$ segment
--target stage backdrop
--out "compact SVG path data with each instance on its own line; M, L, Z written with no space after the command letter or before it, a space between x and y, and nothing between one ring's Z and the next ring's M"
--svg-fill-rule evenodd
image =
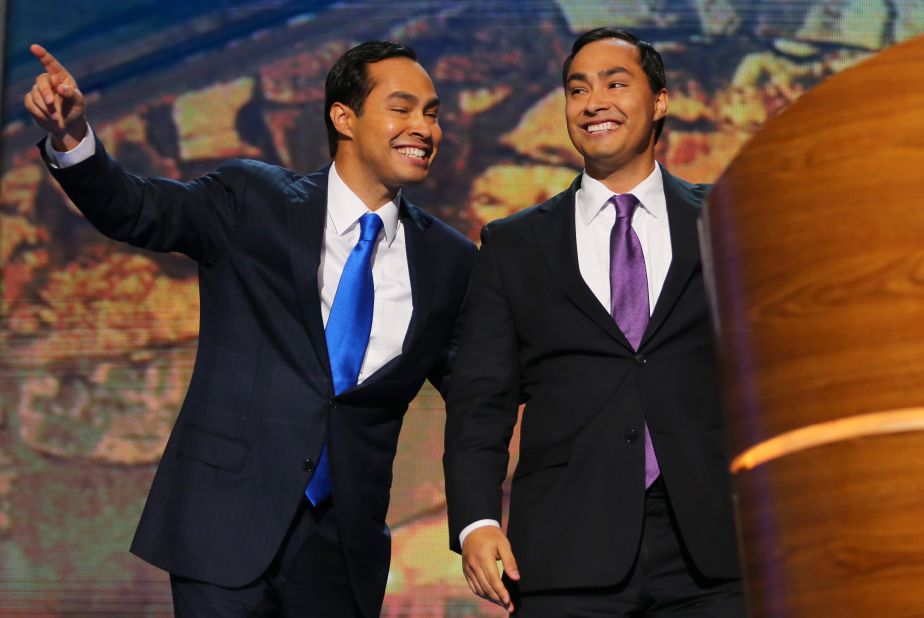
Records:
M324 76L335 57L366 39L396 39L416 47L444 102L440 119L446 138L429 180L408 192L414 201L476 240L481 224L536 203L564 189L581 167L564 129L560 66L576 33L604 24L627 27L658 46L665 58L672 99L657 157L674 173L693 181L711 181L761 124L821 80L888 45L924 31L924 1L830 0L630 0L298 2L293 1L9 0L8 10L0 215L0 325L0 614L7 616L171 615L166 577L126 552L152 476L186 389L196 348L198 303L195 265L183 257L135 250L104 239L84 221L50 179L33 145L42 135L23 114L21 101L39 67L26 51L30 42L44 43L71 69L88 95L92 126L114 155L136 173L188 179L208 171L230 156L256 158L306 172L327 162L322 116ZM449 553L440 458L444 418L442 401L429 385L412 405L402 434L389 520L394 536L393 561L383 616L498 616L502 613L472 596L463 581L458 557ZM863 113L862 91L848 105Z

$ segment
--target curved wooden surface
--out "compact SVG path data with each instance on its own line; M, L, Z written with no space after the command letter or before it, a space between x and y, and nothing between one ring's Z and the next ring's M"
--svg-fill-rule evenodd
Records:
M728 444L737 464L733 481L750 605L753 616L924 616L924 428L896 421L895 413L924 406L924 37L888 49L821 84L764 127L728 167L711 192L703 221L704 259L710 280L726 383Z
M924 616L924 535L921 528L924 511L924 440L920 432L880 435L835 443L823 448L805 450L735 475L738 523L748 604L752 618L908 618Z

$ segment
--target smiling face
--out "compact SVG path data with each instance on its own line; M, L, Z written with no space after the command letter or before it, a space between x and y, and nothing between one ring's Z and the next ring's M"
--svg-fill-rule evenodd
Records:
M338 171L357 194L368 192L375 193L380 189L391 195L403 186L420 182L426 178L442 137L438 120L439 102L433 84L425 70L416 62L407 58L389 58L368 65L368 77L373 86L363 103L360 115L342 103L334 103L330 112L332 121L341 137L335 158Z
M654 123L666 115L668 97L665 89L653 93L648 79L639 61L639 50L631 43L617 38L606 38L589 43L578 51L571 62L565 81L567 130L574 146L583 155L588 172L598 178L617 173L628 173L633 177L643 174L639 181L654 168Z

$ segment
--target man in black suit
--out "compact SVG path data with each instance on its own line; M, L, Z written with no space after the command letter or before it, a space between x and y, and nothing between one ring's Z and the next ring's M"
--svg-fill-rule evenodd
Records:
M107 236L150 250L183 252L198 262L201 304L199 348L189 390L158 469L131 550L170 574L177 616L379 616L390 559L390 535L385 523L395 452L404 412L426 378L445 392L453 333L474 257L474 245L456 232L403 199L399 189L426 178L441 138L435 87L409 47L387 42L369 42L348 51L332 68L326 82L327 137L334 163L306 176L256 161L228 161L212 173L187 183L133 176L108 157L86 122L83 98L73 78L50 53L36 45L31 49L46 68L24 101L31 115L51 136L39 146L53 175L91 223Z
M568 189L544 203L485 227L463 316L462 336L448 403L445 463L451 546L462 553L464 572L474 592L524 617L657 616L743 616L726 454L724 450L714 342L703 283L696 226L706 187L677 179L655 162L654 150L669 104L661 56L653 47L621 29L601 28L580 36L563 66L567 129L576 148L584 156L585 170ZM519 463L513 477L507 538L499 526L509 444L520 404L524 404ZM496 560L503 561L504 579L499 576Z

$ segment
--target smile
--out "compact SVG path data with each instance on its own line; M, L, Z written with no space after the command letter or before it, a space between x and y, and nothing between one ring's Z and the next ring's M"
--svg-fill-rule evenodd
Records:
M609 121L596 124L592 124L585 127L585 131L591 134L596 134L603 133L616 130L619 126L617 123Z
M427 153L424 149L413 147L400 147L396 150L401 155L416 161L421 162L426 160Z

